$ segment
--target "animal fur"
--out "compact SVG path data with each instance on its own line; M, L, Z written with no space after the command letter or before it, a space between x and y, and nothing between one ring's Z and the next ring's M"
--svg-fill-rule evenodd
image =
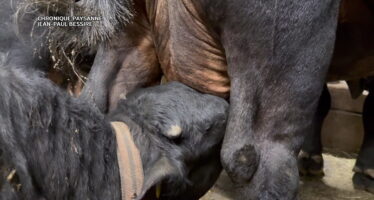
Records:
M116 141L109 121L122 121L128 124L133 135L135 143L140 150L145 174L145 187L151 187L157 182L148 182L154 180L162 181L164 187L162 199L197 199L209 189L216 179L221 169L219 162L219 150L223 136L226 118L227 103L222 99L208 95L201 94L184 85L177 83L136 91L121 102L117 110L106 117L91 105L80 99L74 98L55 86L48 80L44 78L42 73L26 66L18 66L11 63L4 54L1 54L0 75L0 144L7 166L16 169L21 185L19 192L7 183L0 187L0 196L10 200L21 199L120 199L120 184L118 166L116 155ZM169 129L171 125L179 125L183 131L179 138L168 138L165 131ZM201 171L199 166L213 159L209 171ZM207 182L201 181L203 176ZM199 179L195 177L198 171Z
M51 30L52 39L63 47L80 46L84 46L88 45L93 46L97 45L97 42L106 41L112 38L116 34L123 29L124 25L130 22L133 15L132 6L132 0L114 0L110 1L102 0L82 0L78 1L72 0L24 0L19 9L19 13L39 13L40 16L90 16L101 17L102 20L98 23L94 23L93 26L79 27L52 27Z

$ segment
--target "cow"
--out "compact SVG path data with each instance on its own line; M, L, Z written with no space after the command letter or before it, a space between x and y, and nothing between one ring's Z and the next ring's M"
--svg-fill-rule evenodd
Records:
M355 188L366 190L374 194L374 175L373 171L374 167L373 150L374 139L373 134L373 116L374 111L373 106L374 84L373 84L374 62L374 38L372 37L374 33L374 16L373 1L364 1L366 0L354 1L346 0L342 2L340 14L334 53L327 79L329 81L346 80L350 88L352 97L355 98L362 93L363 88L370 91L364 102L363 113L364 141L359 152L354 170L353 183ZM317 111L313 119L313 124L307 132L307 137L303 145L302 150L299 156L299 168L302 175L323 176L323 163L321 137L321 131L323 122L330 108L330 104L331 98L327 87L325 87L320 97Z
M100 16L103 20L88 27L54 27L50 36L65 46L97 46L98 50L91 71L81 97L93 102L103 112L115 110L121 98L125 98L134 89L158 84L163 76L169 81L179 81L201 92L214 95L228 99L230 103L229 116L221 154L221 160L224 168L234 182L238 199L296 199L299 182L297 155L313 120L333 52L340 0L271 1L261 0L182 0L178 1L130 0L88 0L70 1L28 0L23 9L31 8L45 15L72 16Z
M120 166L116 152L120 149L119 141L110 122L125 123L129 128L133 143L138 149L144 176L144 184L139 186L142 190L134 197L141 199L157 186L161 186L159 199L199 199L215 182L222 169L219 157L227 119L228 104L224 99L198 92L191 88L180 83L174 82L159 86L134 91L125 98L119 101L118 107L106 116L93 105L79 98L74 98L44 77L43 73L30 67L13 64L11 60L1 53L0 76L0 145L5 165L11 169L15 169L18 177L17 185L2 177L3 183L0 187L0 198L9 200L26 199L121 199ZM20 184L20 188L15 186Z
M321 138L321 134L323 122L329 112L331 104L331 98L327 87L325 87L321 96L319 105L314 120L314 125L310 129L303 145L302 150L299 155L299 161L298 161L300 173L304 176L324 177L324 173L323 169L324 165L322 154L323 148ZM367 78L365 81L366 88L369 92L368 96L365 99L362 116L363 120L364 134L364 140L359 152L355 166L353 169L354 175L352 178L354 187L357 189L365 190L369 192L374 193L373 179L374 175L372 170L374 162L372 155L373 151L372 123L374 110L373 109L373 95L374 91L373 78Z

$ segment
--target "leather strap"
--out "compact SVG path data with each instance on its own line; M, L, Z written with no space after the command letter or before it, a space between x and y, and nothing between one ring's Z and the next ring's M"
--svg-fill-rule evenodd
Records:
M121 185L121 200L131 200L136 199L141 192L143 185L144 177L141 158L140 153L134 142L128 126L122 122L110 122L113 128L116 136L117 142L117 157L119 166Z

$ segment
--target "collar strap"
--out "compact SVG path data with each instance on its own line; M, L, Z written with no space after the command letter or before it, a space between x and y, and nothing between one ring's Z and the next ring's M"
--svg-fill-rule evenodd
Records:
M141 192L143 186L144 178L142 163L140 153L134 142L128 126L125 123L116 121L111 123L115 133L117 142L117 156L119 168L121 185L121 194L122 200L131 200L136 199Z

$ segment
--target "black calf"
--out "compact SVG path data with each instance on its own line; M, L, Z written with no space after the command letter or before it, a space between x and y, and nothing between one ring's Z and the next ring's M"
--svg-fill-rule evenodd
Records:
M81 100L71 97L53 85L38 72L16 66L4 61L4 55L0 67L0 144L8 167L16 169L21 187L18 191L7 183L0 186L0 196L10 200L21 199L120 199L120 182L116 151L116 141L109 121L123 121L129 126L135 142L141 154L145 176L144 191L162 182L161 199L197 199L209 189L217 178L221 169L219 161L219 150L225 128L227 103L222 99L208 95L201 94L181 84L176 83L140 90L129 95L126 100L122 100L117 110L106 117L92 106Z

